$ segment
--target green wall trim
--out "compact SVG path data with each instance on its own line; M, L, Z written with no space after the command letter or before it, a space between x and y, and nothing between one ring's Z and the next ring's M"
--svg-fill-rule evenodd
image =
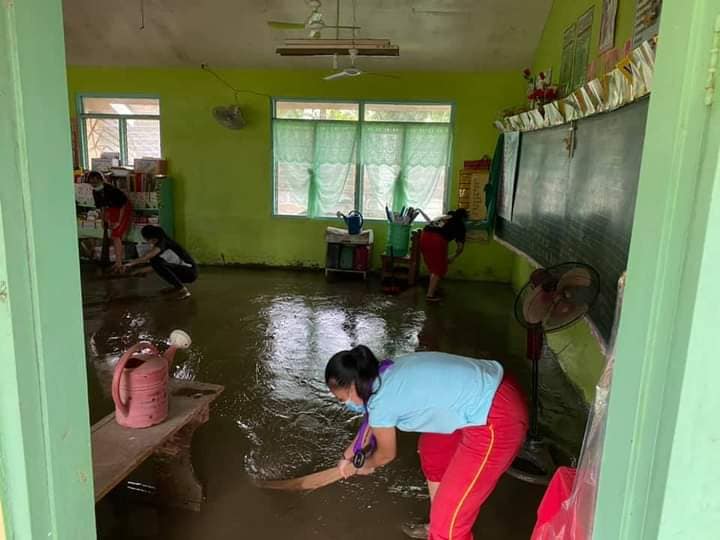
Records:
M201 263L231 263L323 267L325 254L324 231L328 225L339 225L341 221L278 217L273 218L271 124L272 103L270 97L241 93L239 99L248 125L242 130L232 131L219 126L210 115L213 106L234 102L233 94L202 69L71 67L67 71L73 114L78 94L147 94L160 97L162 145L176 188L176 235ZM498 136L493 125L497 112L522 100L525 83L517 72L466 73L401 72L398 79L365 76L347 80L324 81L325 70L219 70L220 74L237 88L288 99L448 102L454 104L454 126L449 197L449 206L455 204L458 169L464 160L476 159L493 151ZM450 278L510 282L513 260L512 254L495 243L469 244L464 255L451 267ZM386 241L387 223L367 222L375 232L374 266L379 267L379 257Z
M720 95L716 89L713 109L704 104L713 37L713 27L720 13L719 0L664 0L653 93L650 104L628 268L627 285L620 323L599 484L594 538L601 540L700 539L716 537L720 526L720 465L718 457L720 394L717 390L720 371L717 355L717 306L720 302L717 277L720 220L718 158L720 151Z
M29 0L0 3L0 179L0 374L0 505L4 511L5 533L10 540L24 540L48 538L82 540L95 538L93 487L79 272L74 208L61 1L57 0Z

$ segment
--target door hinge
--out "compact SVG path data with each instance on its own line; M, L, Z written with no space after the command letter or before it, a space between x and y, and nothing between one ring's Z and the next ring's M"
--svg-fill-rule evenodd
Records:
M707 83L705 90L705 104L708 106L712 106L714 102L716 86L716 79L719 63L720 65L720 15L718 15L715 22L713 35L712 46L710 52L710 62L708 70Z

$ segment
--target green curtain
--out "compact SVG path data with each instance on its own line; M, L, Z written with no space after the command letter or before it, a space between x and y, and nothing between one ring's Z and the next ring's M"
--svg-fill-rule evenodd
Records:
M351 210L354 206L354 182L359 124L355 123L331 121L305 121L276 119L273 123L274 153L273 157L276 181L277 207L296 209L296 213L311 217L332 216L339 210Z
M441 200L439 209L427 208L439 183L446 175L448 164L451 134L449 125L366 122L362 126L362 137L361 160L364 170L364 213L369 218L384 218L384 208L387 203L396 211L405 206L421 207L432 212L442 211Z

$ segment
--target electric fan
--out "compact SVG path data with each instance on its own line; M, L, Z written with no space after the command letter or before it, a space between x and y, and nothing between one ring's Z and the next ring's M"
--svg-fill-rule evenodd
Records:
M599 290L599 276L596 270L584 263L570 262L547 268L542 268L534 271L516 298L514 308L514 314L519 323L526 328L527 350L526 354L532 365L532 405L530 430L524 447L508 473L515 477L526 482L543 485L547 484L552 476L556 467L545 442L539 432L539 362L543 349L544 335L570 326L586 314L597 297Z
M218 123L227 128L235 130L242 129L245 125L245 121L242 115L241 109L239 105L231 105L227 106L215 106L212 111L213 116Z

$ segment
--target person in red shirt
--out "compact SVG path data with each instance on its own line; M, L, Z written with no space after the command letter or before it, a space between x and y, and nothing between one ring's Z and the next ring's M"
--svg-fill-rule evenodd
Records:
M124 253L123 240L129 230L132 219L132 207L128 198L121 190L106 182L104 176L99 171L90 171L87 176L87 182L93 186L93 195L96 207L101 210L104 223L108 229L112 240L115 254L114 271L121 271L123 267L123 257Z

